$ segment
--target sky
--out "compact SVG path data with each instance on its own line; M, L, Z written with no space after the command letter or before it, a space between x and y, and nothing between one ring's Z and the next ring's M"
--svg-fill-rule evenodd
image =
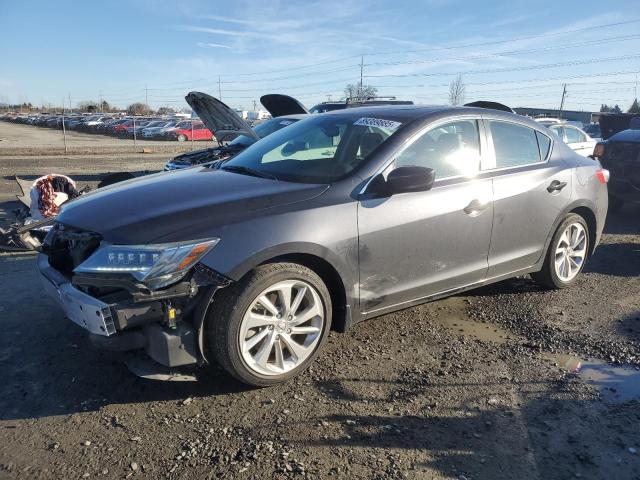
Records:
M0 102L58 106L102 99L121 108L140 100L154 106L187 107L183 97L191 90L200 90L221 98L232 107L250 109L264 93L289 93L310 107L318 102L343 97L346 84L359 82L362 68L363 83L377 87L379 94L431 105L448 103L448 84L459 74L466 88L466 101L493 100L515 107L559 108L564 82L567 86L565 109L598 110L602 103L619 104L625 111L635 98L640 74L640 12L637 0L491 1L435 0L387 1L323 0L249 1L159 0L65 1L0 0Z

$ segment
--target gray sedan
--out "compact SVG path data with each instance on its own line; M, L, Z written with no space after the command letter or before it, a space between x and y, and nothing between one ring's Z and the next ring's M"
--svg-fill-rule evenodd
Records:
M58 217L37 262L47 291L58 300L70 319L89 331L95 344L118 350L142 350L164 366L217 363L238 379L252 385L269 385L286 380L306 369L318 353L330 329L344 331L360 321L507 278L527 273L547 288L572 286L599 242L606 215L608 174L597 161L579 156L539 124L514 114L477 108L386 106L349 109L311 116L258 141L226 162L145 177L102 189L68 203Z

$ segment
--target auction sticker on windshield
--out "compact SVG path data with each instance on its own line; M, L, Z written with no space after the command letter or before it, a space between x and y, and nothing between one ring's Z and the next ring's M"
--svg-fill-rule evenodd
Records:
M362 117L355 122L354 121L354 125L373 127L385 128L391 130L395 130L402 124L399 122L383 119Z

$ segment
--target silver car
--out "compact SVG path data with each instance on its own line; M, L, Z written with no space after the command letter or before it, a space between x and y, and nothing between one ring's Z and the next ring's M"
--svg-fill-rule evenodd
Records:
M90 332L95 344L118 350L142 350L159 363L169 366L217 363L238 379L252 385L269 385L289 379L304 370L317 355L331 329L343 331L360 321L518 275L529 274L546 288L566 288L574 283L598 244L606 217L608 173L597 161L580 156L536 122L511 113L479 108L385 106L348 109L309 116L258 141L224 162L139 178L97 191L66 204L46 239L37 263L46 289L61 305L70 319ZM226 105L214 100L200 115L204 122L250 136L250 128L238 119L223 120Z

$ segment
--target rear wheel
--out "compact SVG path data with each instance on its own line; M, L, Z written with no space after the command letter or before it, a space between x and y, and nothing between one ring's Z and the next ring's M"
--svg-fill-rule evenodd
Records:
M229 373L243 382L255 386L267 386L285 381L297 375L307 368L317 355L329 332L331 321L331 299L326 286L317 274L304 266L290 263L277 263L260 266L241 281L220 291L210 308L207 319L207 335L211 352L218 363Z
M583 217L577 214L569 214L559 226L554 235L548 249L542 270L531 275L537 283L549 288L565 288L575 283L578 275L582 270L588 255L589 247L589 234L588 227Z
M183 134L179 134L181 135L178 135L177 140L180 142L184 142L188 140L187 136Z

